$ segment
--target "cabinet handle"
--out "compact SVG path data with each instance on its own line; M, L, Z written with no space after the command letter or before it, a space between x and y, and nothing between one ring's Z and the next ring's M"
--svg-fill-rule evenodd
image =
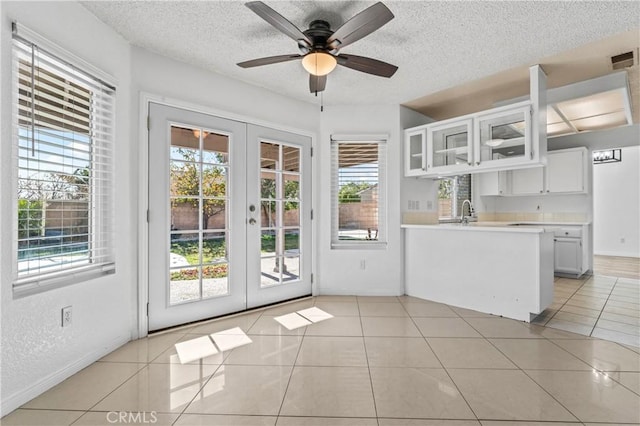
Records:
M478 161L474 164L479 165L480 165L480 161Z
M472 162L468 162L468 165L471 166L472 164Z
M540 193L543 193L543 190L540 190Z
M551 191L548 189L545 191L548 193Z

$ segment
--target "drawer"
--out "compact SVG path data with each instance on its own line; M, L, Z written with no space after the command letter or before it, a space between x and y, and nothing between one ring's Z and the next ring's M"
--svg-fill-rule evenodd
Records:
M582 229L577 227L573 227L569 228L567 227L563 227L561 228L557 228L553 229L554 235L556 237L581 238L582 236Z

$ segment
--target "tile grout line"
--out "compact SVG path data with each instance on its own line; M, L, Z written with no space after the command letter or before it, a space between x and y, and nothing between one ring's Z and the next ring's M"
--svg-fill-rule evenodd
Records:
M599 321L612 293L615 288L617 284L618 278L616 278L616 280L610 291L600 312L589 335L591 337Z
M593 277L593 275L592 275L586 280L578 287L576 289L565 301L560 308L556 310L556 312L542 325L545 326L550 322L567 304L569 300L575 296L577 292L583 288L589 280L590 281ZM556 282L554 279L554 291L555 289Z
M576 415L557 399L548 391L544 388L536 381L523 369L502 351L487 337L485 336L471 324L463 318L467 324L475 330L492 346L508 360L518 369L516 371L520 371L530 380L534 383L555 401L578 421L583 422ZM510 369L510 371L514 371L513 369ZM535 421L540 421L539 419Z
M453 384L463 400L469 409L476 419L477 422L480 423L480 419L469 403L464 395L456 383L451 376L449 372L440 359L429 343L429 342L415 322L413 317L410 314L409 317L414 325L433 354L436 359L440 364L442 369L446 374L449 379ZM450 309L457 315L464 320L459 313L454 311L449 305L445 305ZM406 312L406 308L402 305L405 310Z
M370 384L372 392L372 396L376 421L377 424L380 425L376 402L375 393L369 360L363 324L362 323L362 316L360 310L360 304L356 297L356 302L358 310L358 316L362 333L362 340L365 352L365 357L367 364L367 368L369 376Z
M303 334L301 336L300 344L297 351L296 356L291 367L291 371L283 394L282 399L280 406L276 415L276 424L278 418L280 418L282 411L287 395L290 384L295 370L298 358L305 340L307 336L306 334L308 330L308 325L305 325ZM316 300L314 297L312 306L316 306Z

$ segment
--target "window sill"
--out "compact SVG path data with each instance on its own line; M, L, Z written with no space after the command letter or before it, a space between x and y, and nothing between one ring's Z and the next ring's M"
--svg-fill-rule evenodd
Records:
M331 242L331 249L335 249L342 250L342 249L349 250L386 250L387 246L387 242L369 241L363 241L359 242Z
M71 285L97 278L106 275L115 273L115 263L106 263L108 264L94 265L56 273L43 275L16 280L13 285L13 295L14 299L28 296Z

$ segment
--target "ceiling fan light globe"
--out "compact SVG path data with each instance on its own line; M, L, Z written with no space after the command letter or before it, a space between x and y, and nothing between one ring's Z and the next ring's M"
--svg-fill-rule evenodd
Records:
M306 71L313 75L320 76L325 76L335 69L337 65L337 61L335 57L325 52L312 52L304 56L302 60L302 64Z

